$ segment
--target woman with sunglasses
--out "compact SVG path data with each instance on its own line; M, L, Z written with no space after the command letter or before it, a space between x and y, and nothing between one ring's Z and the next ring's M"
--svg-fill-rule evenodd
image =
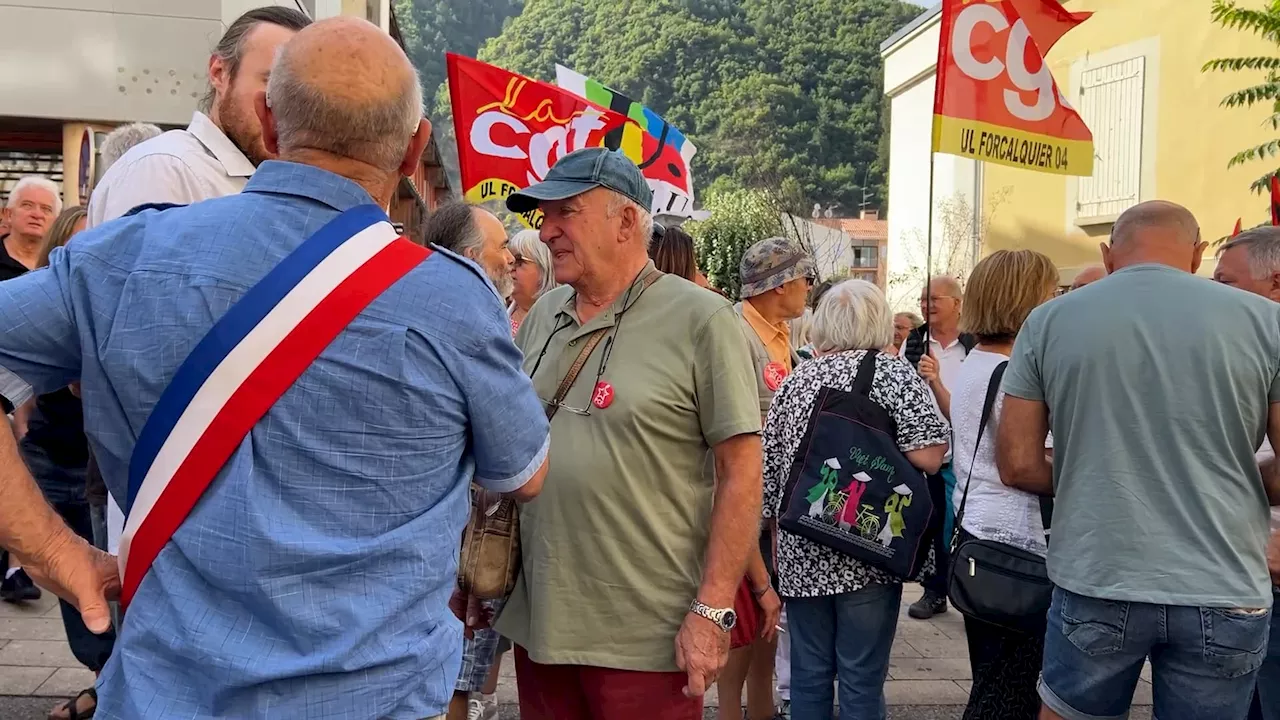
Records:
M549 251L539 238L538 232L534 230L523 230L512 237L508 247L515 259L514 276L514 288L508 309L513 336L536 301L544 294L557 286L552 265Z

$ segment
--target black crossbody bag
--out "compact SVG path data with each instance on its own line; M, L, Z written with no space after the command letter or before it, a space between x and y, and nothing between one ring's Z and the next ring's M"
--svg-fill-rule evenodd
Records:
M973 458L956 519L952 545L952 566L949 599L963 615L1007 629L1032 634L1043 633L1052 596L1052 584L1048 576L1045 559L1033 553L1001 542L971 538L960 544L961 526L976 456L995 403L1007 362L998 365L990 378L978 429ZM1041 516L1046 533L1050 528L1052 500L1040 498Z

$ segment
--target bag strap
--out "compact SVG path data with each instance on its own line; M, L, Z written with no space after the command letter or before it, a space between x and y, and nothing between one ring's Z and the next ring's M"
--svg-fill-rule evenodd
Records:
M614 326L609 326L598 329L588 336L585 341L582 349L562 380L546 409L547 420L551 421L558 412L561 404L588 361L592 353L612 328L616 326L616 322ZM640 288L642 293L650 287L666 273L655 270L644 277L640 282ZM619 316L631 307L627 306L619 312Z
M858 370L851 387L852 392L868 397L873 384L877 357L881 352L877 350L867 350L859 363Z
M968 475L966 479L962 497L962 501L957 511L954 527L952 543L954 547L955 539L958 535L964 513L971 480L978 450L980 446L997 397L1000 390L1001 380L1009 361L1002 361L993 371L989 380L982 410L972 459Z
M548 421L552 420L557 413L562 402L587 362L591 354L600 343L611 327L604 327L593 332L585 341L582 349L562 380L546 409L546 413Z

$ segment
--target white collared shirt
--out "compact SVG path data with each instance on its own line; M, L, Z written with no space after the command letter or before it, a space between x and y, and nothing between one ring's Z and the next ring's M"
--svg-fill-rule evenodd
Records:
M121 216L139 205L162 203L185 204L239 193L255 170L254 166L226 135L204 114L196 111L187 129L170 131L130 149L110 167L92 193L88 209L88 227L93 227Z
M957 385L964 362L968 354L958 337L945 347L933 337L929 336L929 348L933 356L938 361L940 381L953 398L958 390ZM953 449L949 447L944 458L944 464L952 461ZM941 409L930 387L930 396L939 414L942 415ZM907 343L903 342L899 350L899 356L905 359Z
M962 364L967 356L968 352L960 342L958 337L945 347L930 335L929 342L929 348L934 358L938 361L940 380L949 393L954 395L957 389L954 385L958 379ZM905 358L906 354L907 343L903 342L899 349L899 356Z
M186 205L203 200L239 194L256 168L225 134L205 114L196 111L187 129L170 131L133 147L112 165L92 192L88 209L87 227L91 228L122 216L139 205L166 203ZM108 501L108 550L116 554L126 518L113 495Z

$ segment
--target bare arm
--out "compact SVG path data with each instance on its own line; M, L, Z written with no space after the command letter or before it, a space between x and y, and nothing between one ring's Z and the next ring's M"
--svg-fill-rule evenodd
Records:
M0 428L0 495L6 499L0 506L0 544L18 557L24 567L42 584L80 609L86 626L96 634L110 629L110 615L106 600L115 598L119 591L119 582L114 559L92 547L70 530L45 500L20 455L11 424L5 421Z
M940 365L933 356L931 350L921 358L918 370L919 374L926 380L929 388L933 394L939 409L945 418L950 420L951 416L950 409L951 394L942 382L940 375Z
M1006 395L997 426L997 465L1002 482L1007 486L1038 495L1053 496L1052 466L1045 452L1045 442L1049 431L1047 406L1042 402Z
M734 436L714 447L717 479L709 542L706 550L703 576L698 595L700 601L714 608L732 607L736 590L743 577L757 537L755 530L761 518L762 490L762 453L760 436L753 434Z
M935 474L939 472L948 448L948 444L942 444L907 452L906 456L913 466L928 474Z
M548 456L532 477L522 486L508 495L520 503L526 503L536 498L540 493L549 469L549 453Z
M1280 505L1280 470L1277 466L1273 450L1270 462L1260 465L1264 484L1270 504L1275 505ZM1280 403L1271 403L1269 407L1267 433L1272 448L1280 447Z

